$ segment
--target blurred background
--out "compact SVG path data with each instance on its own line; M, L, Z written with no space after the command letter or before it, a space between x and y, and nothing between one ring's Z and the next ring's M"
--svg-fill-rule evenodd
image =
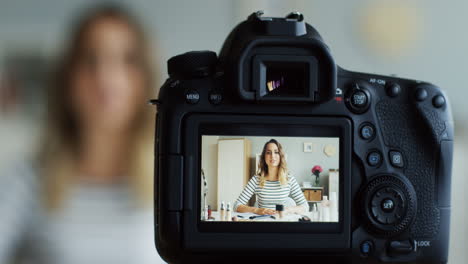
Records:
M468 1L456 0L448 2L433 0L354 0L350 1L324 0L256 0L207 0L191 1L134 0L110 2L127 8L144 27L146 36L151 46L154 79L153 98L166 76L166 61L172 56L191 50L212 50L218 52L226 36L234 26L256 10L264 10L267 16L282 16L296 10L304 14L305 20L316 28L328 44L337 63L345 69L386 75L395 74L400 77L428 81L445 89L451 102L456 128L455 154L452 184L452 219L449 263L465 263L468 258L468 247L464 241L468 234L466 222L468 205L464 202L467 198L468 181L464 177L467 170L468 140L465 136L468 128L468 112L465 107L468 94L464 82L468 74L468 34L464 26L468 23ZM33 160L40 149L47 116L48 87L53 69L70 39L70 29L77 17L89 8L94 6L100 1L65 1L53 0L31 1L12 1L0 0L0 171L6 170L19 160ZM150 243L147 254L157 254ZM148 225L148 238L152 238L152 226ZM149 182L153 175L147 175ZM0 192L0 206L3 199Z

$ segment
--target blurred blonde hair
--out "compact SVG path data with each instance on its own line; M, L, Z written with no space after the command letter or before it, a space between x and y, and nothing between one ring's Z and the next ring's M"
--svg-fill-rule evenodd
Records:
M271 143L275 144L277 146L280 157L280 162L278 166L278 177L281 185L287 185L288 183L288 171L284 153L282 147L282 146L278 141L274 139L271 139L267 142L266 142L263 148L260 158L258 166L259 168L256 174L260 177L259 181L259 185L262 189L264 187L266 179L266 174L268 174L268 166L265 161L265 156L267 148L267 145Z
M137 40L141 68L146 79L146 99L154 95L152 89L154 81L153 76L155 72L150 60L148 42L144 33L143 28L129 12L120 7L111 5L103 5L86 11L77 22L71 33L71 37L66 45L66 49L57 66L48 95L47 120L42 148L39 154L39 159L41 174L45 182L44 187L44 200L46 207L52 210L59 208L67 196L68 191L74 183L73 177L78 173L76 162L77 150L80 141L79 126L71 106L70 95L70 77L74 69L76 61L79 57L86 34L95 24L103 19L113 19L126 24L134 33ZM132 123L131 144L128 157L128 181L135 195L135 201L142 206L151 205L153 193L153 134L155 109L142 103L138 112L136 120Z

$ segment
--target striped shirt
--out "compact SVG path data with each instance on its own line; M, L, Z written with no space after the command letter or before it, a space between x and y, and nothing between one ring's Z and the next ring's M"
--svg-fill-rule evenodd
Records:
M165 263L158 254L154 245L153 211L149 208L136 207L133 201L133 194L128 184L120 183L107 185L77 184L70 188L60 210L50 212L45 209L40 202L42 184L36 170L26 162L21 162L0 173L0 264L17 263L77 264L88 263L102 263L125 264L129 263L156 264ZM11 262L19 257L21 262Z
M308 211L308 204L295 178L291 176L288 176L288 184L282 186L279 181L270 181L266 180L263 188L259 186L260 181L260 177L257 175L251 178L234 205L234 210L237 210L238 205L246 205L254 193L257 198L258 208L267 208L275 210L277 204L282 204L288 207L287 201L289 197L293 199L296 204L306 207Z

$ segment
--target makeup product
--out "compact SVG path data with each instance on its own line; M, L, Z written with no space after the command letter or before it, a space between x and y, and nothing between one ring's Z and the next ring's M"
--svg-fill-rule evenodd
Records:
M212 217L212 212L211 207L212 206L208 205L208 219Z
M284 205L280 204L276 204L276 210L279 214L279 218L280 220L283 219L284 215Z
M323 196L322 207L322 216L323 214L322 221L325 222L330 222L330 203L327 196Z
M318 208L316 203L314 203L312 209L312 221L317 222L320 220L320 217Z
M226 212L226 221L232 221L231 211L230 206L230 202L227 203Z
M224 221L225 219L225 205L224 201L221 202L220 215L219 214L220 218L219 221Z

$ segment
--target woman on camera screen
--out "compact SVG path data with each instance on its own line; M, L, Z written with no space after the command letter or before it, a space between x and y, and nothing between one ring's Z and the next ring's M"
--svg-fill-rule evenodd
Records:
M276 209L276 205L280 204L285 207L285 213L296 213L300 214L308 211L309 207L307 202L295 178L289 175L284 153L281 145L276 139L272 139L264 144L259 163L259 168L256 175L252 177L240 195L235 204L234 210L242 213L249 212L262 215L272 215L277 213ZM254 193L258 199L254 207L247 206L248 202Z

